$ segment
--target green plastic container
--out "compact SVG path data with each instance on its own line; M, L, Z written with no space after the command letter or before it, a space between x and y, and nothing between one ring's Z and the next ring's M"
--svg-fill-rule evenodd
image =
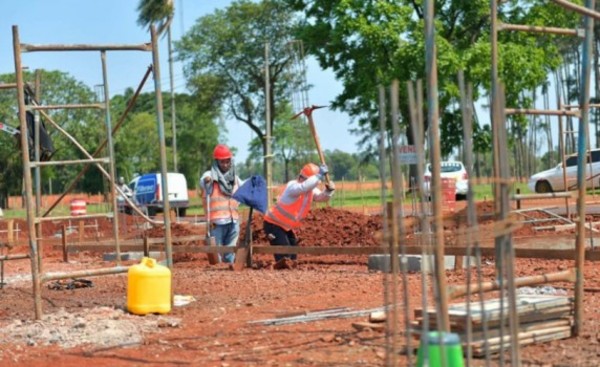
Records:
M464 367L464 362L462 348L459 335L455 333L450 333L433 331L428 333L425 340L422 339L418 352L416 367ZM428 362L429 363L425 364L424 357L424 351L426 347L428 352L427 354Z

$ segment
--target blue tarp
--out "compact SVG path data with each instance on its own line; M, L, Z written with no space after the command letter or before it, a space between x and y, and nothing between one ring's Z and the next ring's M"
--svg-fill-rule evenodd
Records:
M264 214L268 210L267 201L267 188L265 179L259 175L255 175L245 181L243 185L234 193L232 197L239 202L257 210Z

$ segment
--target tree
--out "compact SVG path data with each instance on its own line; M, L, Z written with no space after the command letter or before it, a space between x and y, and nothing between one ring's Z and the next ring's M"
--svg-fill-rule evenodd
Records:
M405 0L392 2L371 0L351 1L321 0L285 0L293 9L303 13L305 18L298 35L306 43L308 52L316 57L322 68L331 68L344 85L344 90L335 100L332 107L345 111L358 120L359 126L368 126L364 130L372 139L378 130L377 85L388 86L394 78L400 81L400 104L401 122L406 131L409 145L414 143L410 129L405 82L425 78L424 2ZM465 78L474 84L475 101L483 93L489 93L491 85L491 59L489 1L454 1L436 2L435 16L439 104L442 128L441 145L444 152L449 152L462 142L462 127L458 100L459 96L456 78L459 69L465 69ZM513 107L530 107L531 100L520 99L521 90L531 90L545 82L550 71L556 69L563 60L555 36L540 36L524 33L504 33L499 34L500 77L505 86L507 105ZM579 18L575 13L565 11L555 5L536 0L523 4L519 2L502 2L499 11L499 19L506 23L529 24L574 28Z
M224 111L230 116L247 125L256 135L263 147L263 157L266 153L265 94L265 43L269 48L269 73L271 120L267 122L275 135L273 120L277 113L276 108L289 92L300 83L299 76L290 73L288 66L291 59L289 43L293 40L293 29L297 23L293 13L278 0L265 0L258 2L237 0L224 10L217 10L212 14L199 18L191 29L175 44L179 59L185 63L184 70L189 86L195 94L211 95L215 107L224 107Z
M138 24L144 27L148 27L151 25L156 23L158 25L157 29L159 34L166 28L170 27L174 11L173 0L140 0L137 9L139 13L138 20L137 19Z
M197 186L198 172L211 165L212 159L212 151L220 133L219 125L215 124L216 113L206 106L203 98L182 93L175 96L178 108L177 121L180 128L177 132L180 145L177 153L180 158L180 163L178 171L184 174L188 181L188 188ZM155 112L155 93L141 93L116 136L115 151L117 158L117 172L128 179L132 178L134 173L144 173L159 170L159 158L157 146L158 141ZM120 116L125 109L127 103L133 95L133 90L129 89L122 95L114 96L110 102L115 116ZM165 113L170 113L170 107L166 106Z
M100 142L99 138L104 132L104 118L97 110L83 109L60 109L46 112L50 117L71 135L89 152L93 152ZM58 71L51 71L41 70L41 105L82 104L95 103L96 96L90 88L66 73ZM21 194L22 178L21 154L16 145L13 138L6 134L0 133L1 146L0 151L0 196ZM70 160L84 158L83 153L76 147L63 135L46 122L46 126L51 137L56 151L53 160ZM78 171L79 167L68 165L44 167L42 171L42 184L49 179L53 179L53 187L55 191L63 189L64 185L74 178ZM14 90L5 90L0 95L0 113L3 117L3 121L14 127L19 126L16 94ZM100 176L90 173L88 189L99 191L102 185ZM15 83L15 77L12 73L0 75L0 81L7 83ZM23 75L26 82L33 84L34 74L25 70ZM80 183L78 189L83 190L85 183Z
M177 147L176 143L177 137L175 105L173 65L172 38L171 25L174 11L173 0L140 0L138 7L139 15L137 23L144 27L148 27L156 22L158 26L157 34L161 34L167 28L167 36L169 63L170 93L171 107L172 111L171 115L172 133L172 145L173 152L174 170L178 171L177 156Z

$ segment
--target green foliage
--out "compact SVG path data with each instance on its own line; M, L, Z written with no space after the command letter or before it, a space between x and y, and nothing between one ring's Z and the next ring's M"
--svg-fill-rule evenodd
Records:
M185 63L184 70L189 86L195 96L199 96L208 109L218 109L226 105L226 112L230 116L246 124L256 135L261 144L265 144L265 98L264 87L265 43L269 44L269 73L271 117L271 130L274 136L278 134L273 123L274 118L279 115L276 106L285 106L285 98L301 83L300 76L290 72L289 65L292 59L290 52L290 43L293 39L293 30L295 23L294 14L279 1L264 0L259 2L240 0L231 3L229 7L198 19L193 27L175 45L179 59Z
M173 14L174 11L173 0L140 0L137 9L139 13L138 19L137 21L140 26L148 26L154 23L160 22L159 28L161 28Z
M425 60L424 3L405 0L393 2L370 0L314 0L284 0L295 10L304 13L305 19L298 32L300 38L306 43L308 51L316 57L322 67L331 69L343 83L345 89L334 101L333 106L348 113L358 121L366 137L363 142L365 148L373 149L378 146L372 143L378 129L377 98L377 85L390 85L393 78L400 81L400 102L401 122L406 129L408 142L412 144L412 133L408 124L408 111L405 82L425 78ZM491 84L490 3L484 0L456 1L436 2L435 24L437 55L439 104L441 120L441 139L443 152L448 153L462 144L462 134L460 112L457 107L458 103L457 71L464 68L466 80L474 84L474 100L490 91ZM545 83L549 72L556 69L563 61L558 36L542 36L521 32L500 32L499 37L499 74L505 86L507 106L528 107L528 101L519 99L522 90L531 90ZM535 24L557 27L574 28L579 18L575 13L561 10L545 1L505 2L499 5L499 19L506 23ZM489 152L491 146L479 144Z

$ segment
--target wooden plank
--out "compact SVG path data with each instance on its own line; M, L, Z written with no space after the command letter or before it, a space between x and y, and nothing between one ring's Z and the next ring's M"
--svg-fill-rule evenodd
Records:
M541 332L524 335L519 334L519 345L523 346L536 343L542 343L554 340L565 339L571 337L571 329L570 325L565 327L554 328ZM473 348L472 350L473 356L480 357L486 355L486 349L493 353L499 353L502 347L499 341L492 343L488 343L487 347L483 344ZM505 341L504 348L508 348L510 341Z
M544 312L540 312L523 317L519 317L519 321L520 325L547 320L563 319L571 317L573 313L573 306L566 306ZM454 332L464 332L467 327L467 322L455 323L451 322L451 330ZM495 328L499 327L500 323L497 319L490 322L486 322L487 328ZM483 323L481 322L471 324L473 331L479 331L483 329ZM421 329L422 325L422 317L412 322L414 328ZM435 329L437 326L435 319L429 321L429 329Z
M458 322L462 322L464 318L469 317L472 322L481 322L484 312L486 317L487 321L497 320L500 315L500 299L493 299L484 301L483 310L480 302L471 302L468 315L466 308L467 303L450 304L449 309L449 316L451 321ZM517 295L517 311L520 317L543 310L572 304L572 298L567 296L524 295ZM428 313L432 319L437 315L437 310L429 308ZM415 317L422 317L422 309L415 309L414 313ZM503 302L505 310L505 315L508 311L508 299L505 298Z
M536 331L541 331L552 328L566 326L572 326L574 321L573 316L568 316L561 319L555 319L533 322L519 325L519 332L524 333ZM481 330L473 331L471 335L471 344L473 345L480 342L484 343L484 333L488 340L488 342L492 338L499 338L500 332L500 328L494 327L488 329L486 333ZM422 330L419 325L411 325L411 333L415 338L419 339L422 332ZM463 345L467 346L467 336L465 330L452 330L452 332L456 332L460 337ZM505 337L508 333L508 328L507 327L504 332Z

